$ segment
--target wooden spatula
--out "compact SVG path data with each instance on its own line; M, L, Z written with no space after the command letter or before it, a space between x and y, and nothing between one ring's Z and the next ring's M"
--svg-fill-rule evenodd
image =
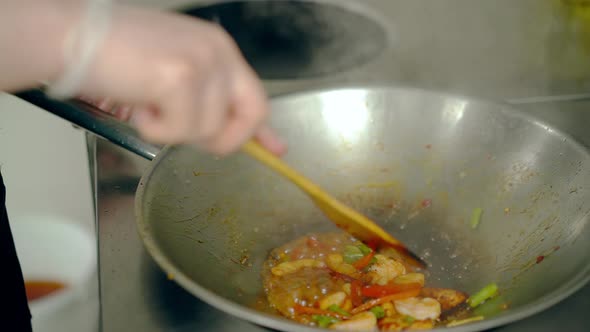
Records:
M244 152L253 157L275 171L288 179L309 195L309 196L326 216L339 227L358 239L366 243L374 243L391 246L395 249L412 265L424 268L425 264L419 257L410 251L407 247L365 216L334 198L304 176L300 174L255 141L249 141L242 148Z

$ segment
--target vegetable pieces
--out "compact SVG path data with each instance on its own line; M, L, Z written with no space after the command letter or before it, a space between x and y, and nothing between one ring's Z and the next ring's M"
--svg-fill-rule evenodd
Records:
M352 264L356 269L361 270L368 266L372 261L374 257L375 254L374 251L371 251L371 252L363 257Z
M353 264L354 263L365 256L365 255L358 246L348 245L347 245L344 250L343 257L345 262L349 264Z
M328 310L334 312L343 316L351 316L351 314L347 312L343 309L337 305L334 304L329 307L328 306Z
M370 311L375 315L377 319L381 319L381 318L385 317L385 312L383 308L384 307L379 306L375 306L368 311Z
M351 300L354 307L360 306L362 303L362 283L358 280L354 280L351 284Z
M374 330L379 329L395 331L430 329L438 325L444 326L449 322L441 321L440 317L449 317L446 313L458 307L467 300L467 294L453 289L437 288L426 288L425 274L406 268L401 257L395 253L395 249L366 245L350 237L319 234L295 241L293 245L287 245L271 256L265 268L265 287L270 305L287 317L304 324L325 328L340 330ZM462 313L482 315L469 310L478 306L497 293L497 286L491 284L469 298L469 304L454 312L459 314L452 317L452 324L458 324L472 322ZM280 254L297 253L297 259L285 261Z
M475 208L472 213L470 223L472 228L475 229L477 228L481 220L481 217L483 212L482 208Z
M333 317L322 315L313 315L312 318L313 321L316 322L319 327L326 328L331 325L335 323L341 321L338 319Z
M494 283L490 283L480 290L474 294L470 296L468 300L467 301L472 308L474 308L485 302L487 300L497 295L498 291L498 286Z
M351 245L347 245L344 250L343 257L345 263L353 265L357 270L361 270L368 266L373 260L375 254L374 250L373 250L361 242L360 244L355 246Z

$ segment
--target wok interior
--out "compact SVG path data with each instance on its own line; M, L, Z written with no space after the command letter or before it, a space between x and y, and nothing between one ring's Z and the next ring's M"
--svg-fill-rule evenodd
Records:
M498 282L511 309L547 299L577 281L587 278L590 253L589 231L587 226L589 174L588 155L582 148L545 126L501 106L414 90L382 88L378 89L344 89L279 98L273 104L272 124L291 146L286 161L330 192L362 211L404 242L430 264L426 283L473 292L492 281ZM336 229L297 188L263 166L242 155L216 159L201 155L186 146L167 149L144 180L146 186L140 201L144 236L150 238L177 270L199 285L229 300L250 307L262 293L260 269L270 250L309 232L331 231ZM484 210L478 228L472 230L470 223L472 211L479 207ZM539 255L545 258L537 265Z

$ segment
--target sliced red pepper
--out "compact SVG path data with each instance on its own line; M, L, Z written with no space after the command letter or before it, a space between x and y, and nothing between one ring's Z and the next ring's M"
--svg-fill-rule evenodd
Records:
M399 293L410 290L419 290L423 287L420 283L416 283L398 284L391 283L386 285L370 285L363 287L361 292L363 296L377 298L390 295Z
M409 290L399 293L386 296L379 298L373 299L363 304L352 309L350 312L353 315L370 309L375 306L383 304L389 302L414 297L419 295L420 291L418 288L413 290Z
M362 285L361 281L357 280L355 280L351 282L351 300L352 304L354 307L358 306L362 304Z
M379 240L375 239L373 240L369 240L371 241L366 242L366 245L374 251L376 251L379 245Z
M371 261L375 254L375 251L373 250L368 254L364 256L352 264L357 270L361 270L363 269L370 264Z
M348 319L346 318L349 318L339 314L332 311L324 310L318 308L312 307L302 306L298 304L295 304L293 308L296 314L318 315L330 316L331 317L337 318L341 320Z

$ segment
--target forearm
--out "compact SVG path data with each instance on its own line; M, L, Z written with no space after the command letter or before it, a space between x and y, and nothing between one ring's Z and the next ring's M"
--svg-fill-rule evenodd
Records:
M75 25L81 14L84 1L76 0L1 0L0 5L0 91L14 91L36 86L43 81L52 81L64 70L64 42L68 33Z

